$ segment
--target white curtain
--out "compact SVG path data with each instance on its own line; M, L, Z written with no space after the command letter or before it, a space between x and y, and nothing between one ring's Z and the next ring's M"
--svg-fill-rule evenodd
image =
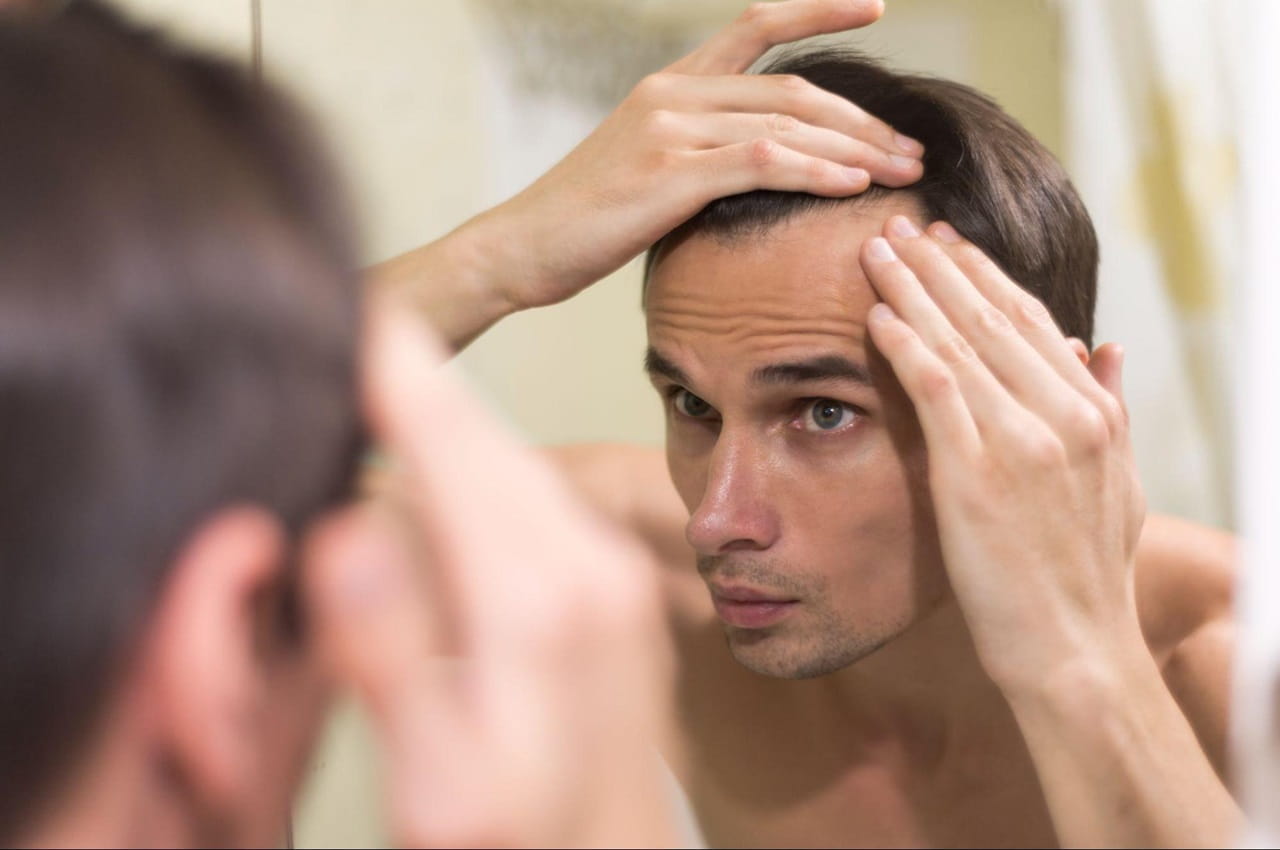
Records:
M1242 844L1253 847L1280 846L1280 553L1280 376L1280 243L1275 236L1280 224L1280 166L1275 159L1280 147L1280 58L1274 46L1280 42L1280 5L1270 0L1237 0L1225 9L1235 30L1232 72L1240 103L1243 260L1237 325L1242 340L1236 363L1240 375L1238 488L1244 553L1238 608L1240 622L1234 721L1236 774L1250 823Z
M1202 0L1064 0L1068 166L1096 223L1102 250L1097 342L1115 340L1127 344L1126 393L1134 419L1135 448L1151 508L1215 524L1232 525L1233 375L1230 362L1229 287L1238 276L1236 130L1226 62L1222 3Z
M1102 337L1126 340L1139 356L1128 377L1127 390L1134 398L1137 446L1153 501L1203 519L1237 520L1242 542L1233 727L1234 781L1248 819L1243 845L1269 848L1280 843L1280 527L1280 263L1280 170L1275 157L1280 148L1280 53L1280 5L1271 0L1062 0L1068 22L1067 67L1071 133L1070 165L1095 218L1103 241ZM1160 413L1192 411L1194 429L1176 425L1159 434Z

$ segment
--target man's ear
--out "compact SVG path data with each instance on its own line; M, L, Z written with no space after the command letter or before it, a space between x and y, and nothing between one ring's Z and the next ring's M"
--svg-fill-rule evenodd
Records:
M1088 349L1084 342L1078 338L1074 337L1069 337L1067 341L1075 354L1083 365L1088 366L1090 358L1090 354Z
M152 743L178 774L197 808L216 817L233 815L257 781L257 754L264 671L258 644L260 603L284 570L286 535L279 521L263 509L248 507L226 508L198 527L178 554L160 594L146 637L142 672L150 710Z

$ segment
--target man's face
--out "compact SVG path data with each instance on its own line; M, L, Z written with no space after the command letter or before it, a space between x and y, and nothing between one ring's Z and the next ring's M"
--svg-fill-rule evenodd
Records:
M759 235L724 241L696 235L670 248L653 270L646 299L651 377L667 408L667 458L675 486L692 514L686 531L737 661L762 674L792 678L823 675L849 665L907 629L947 593L928 493L924 444L910 402L868 337L864 319L876 297L857 260L862 241L879 233L887 217L903 212L921 223L915 204L905 196L877 202L838 206L807 213Z

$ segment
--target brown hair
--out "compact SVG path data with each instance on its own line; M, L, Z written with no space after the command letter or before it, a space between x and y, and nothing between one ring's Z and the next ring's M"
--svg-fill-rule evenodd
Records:
M0 749L0 839L13 840L66 775L88 743L177 549L202 520L226 504L249 503L265 507L296 532L321 510L348 496L362 439L355 394L358 305L351 236L322 158L288 104L229 65L190 53L127 25L95 3L77 2L58 18L0 19L0 403Z
M929 220L945 220L987 253L1013 279L1045 303L1063 331L1091 345L1099 250L1091 219L1057 158L990 99L968 86L941 79L893 72L849 49L825 48L786 55L762 69L760 73L796 75L845 98L926 145L923 179L900 190L875 186L858 197L834 199L798 193L758 191L716 200L651 248L646 267L650 271L668 242L697 234L730 240L757 235L804 212L830 206L872 202L892 192L906 192L917 198Z

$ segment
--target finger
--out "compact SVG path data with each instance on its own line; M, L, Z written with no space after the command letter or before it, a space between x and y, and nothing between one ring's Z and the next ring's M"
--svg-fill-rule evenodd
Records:
M919 160L889 153L876 146L827 128L807 124L792 116L780 113L684 113L670 119L678 122L690 145L702 149L710 149L767 138L797 152L848 167L858 167L868 172L872 181L886 186L899 187L916 182L924 171Z
M921 285L919 290L907 286L910 297L927 299L938 307L952 328L968 341L984 364L1015 400L1058 430L1077 425L1079 419L1097 415L1089 406L1090 402L1077 393L1017 330L1005 314L988 301L935 240L924 237L921 231L905 216L894 216L886 222L885 233L896 253Z
M693 159L701 179L690 187L704 194L713 186L716 198L759 189L807 193L827 197L845 197L865 191L871 184L870 174L862 168L841 166L829 160L802 154L766 138L707 151L693 152L685 155Z
M1118 343L1108 343L1099 347L1088 360L1088 370L1101 387L1107 390L1123 407L1124 403L1122 375L1124 356L1124 350Z
M1021 334L1075 391L1085 397L1102 417L1113 438L1122 433L1127 420L1123 406L1112 393L1105 391L1085 366L1044 304L1012 280L980 249L965 239L947 222L934 222L929 231L948 254L985 297L1006 315ZM1080 433L1089 439L1097 433L1091 414L1087 417L1077 417L1086 426ZM1100 441L1090 439L1091 444L1098 445Z
M910 325L900 319L888 304L880 302L873 307L868 316L868 330L877 349L884 355L914 406L931 455L936 452L954 453L959 457L973 457L981 449L981 439L969 408L961 394L952 370L927 347Z
M1100 398L1096 382L1092 379L1044 304L1008 277L983 251L961 236L948 222L935 222L928 230L966 276L988 300L1006 315L1024 338L1076 389L1095 401Z
M1088 349L1082 340L1076 337L1069 337L1067 341L1073 353L1082 364L1087 366L1090 358Z
M880 148L888 156L899 157L892 163L899 171L922 167L919 161L924 149L918 142L896 132L892 127L848 100L794 75L749 75L709 76L660 75L648 79L642 96L647 97L655 109L677 109L682 112L749 113L764 115L788 115L806 124L831 130Z
M881 237L875 237L864 244L861 253L862 267L872 285L900 320L911 329L937 362L950 371L955 385L973 421L984 436L1002 429L1021 414L1015 402L981 361L968 341L956 331L939 308L928 296L913 272L898 257L888 241ZM944 394L952 392L948 386L928 388Z
M883 12L883 0L787 0L775 3L756 2L749 6L738 18L691 53L672 65L669 70L687 74L733 74L743 72L772 46L820 34L831 33L865 26L877 20Z

